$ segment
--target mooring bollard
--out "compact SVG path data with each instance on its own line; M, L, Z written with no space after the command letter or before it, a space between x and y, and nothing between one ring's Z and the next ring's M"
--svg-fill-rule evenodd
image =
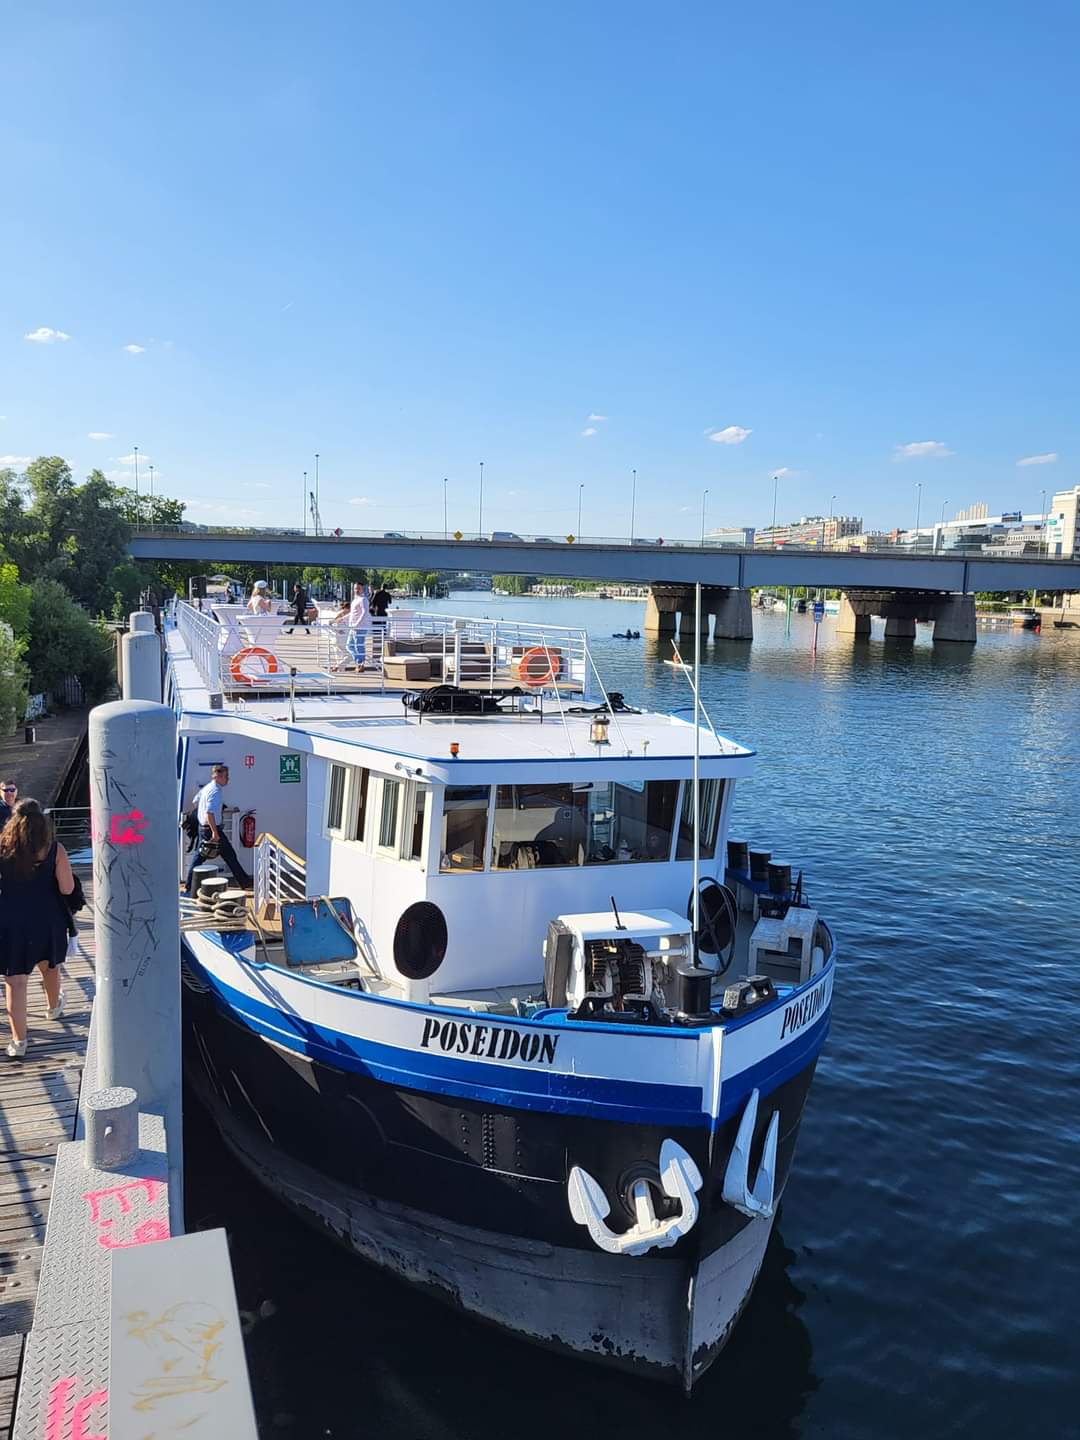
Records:
M95 1091L83 1100L81 1107L85 1123L85 1149L84 1162L87 1167L105 1170L121 1170L134 1160L139 1151L138 1098L136 1091L126 1085Z
M153 615L145 612L133 612L129 617L130 632L121 638L122 693L125 700L161 701L162 696L162 659L161 642L155 630Z
M161 704L134 700L99 706L91 712L89 722L90 784L93 821L94 905L98 990L96 1004L98 1067L94 1088L134 1087L143 1111L163 1115L167 1132L174 1233L182 1233L182 1155L180 1025L180 948L176 805L176 722L172 710Z

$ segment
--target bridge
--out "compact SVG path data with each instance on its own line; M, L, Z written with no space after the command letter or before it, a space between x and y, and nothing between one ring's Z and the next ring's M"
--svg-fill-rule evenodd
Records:
M556 541L549 537L486 538L479 535L447 536L421 532L305 534L281 530L176 528L142 531L132 536L129 549L134 559L198 562L210 570L232 563L485 572L641 583L652 587L645 623L651 633L674 634L678 615L685 630L691 606L688 593L697 581L707 588L705 622L712 617L717 638L749 639L752 635L750 587L816 587L838 589L845 595L840 628L868 634L871 614L885 615L888 635L914 635L915 619L933 619L936 639L975 641L974 596L976 591L1061 593L1080 591L1080 557L993 557L981 551L914 554L891 550L860 552L696 546L674 542L609 540Z

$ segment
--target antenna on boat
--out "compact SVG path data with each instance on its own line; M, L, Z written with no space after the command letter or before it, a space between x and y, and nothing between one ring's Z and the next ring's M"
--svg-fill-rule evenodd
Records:
M700 925L700 743L700 689L701 581L695 583L695 624L693 689L694 697L693 808L693 846L692 857L693 885L692 927L693 943L692 953L694 964L698 963L698 941Z
M615 928L618 930L626 930L625 926L621 921L619 913L614 896L609 897L611 906L615 917Z

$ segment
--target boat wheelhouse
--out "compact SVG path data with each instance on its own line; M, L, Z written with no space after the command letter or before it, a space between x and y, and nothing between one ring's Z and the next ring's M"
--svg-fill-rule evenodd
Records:
M228 765L233 838L255 881L248 899L196 867L197 895L184 906L185 1040L189 1074L236 1154L280 1196L363 1255L471 1313L540 1343L692 1386L720 1350L753 1286L792 1160L803 1106L828 1025L834 966L832 933L787 871L726 842L735 785L753 772L754 753L685 716L642 712L604 691L583 631L399 611L365 640L364 669L341 670L348 653L328 616L304 634L288 634L286 617L175 605L168 629L166 698L180 717L179 800L184 810L214 765Z

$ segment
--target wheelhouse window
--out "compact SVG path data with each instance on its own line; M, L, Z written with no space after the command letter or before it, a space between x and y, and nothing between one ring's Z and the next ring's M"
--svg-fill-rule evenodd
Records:
M363 842L365 835L368 805L369 771L364 768L352 771L352 789L354 800L354 812L352 828L352 839Z
M723 803L724 781L715 779L700 781L700 857L707 859L714 858L719 822ZM676 853L676 859L681 860L693 859L693 781L687 781L683 787L683 799Z
M586 864L657 862L670 860L678 801L679 781L650 781L594 784L590 789L588 799L588 840Z
M428 793L427 789L419 786L415 789L413 815L406 858L419 862L423 856L424 832Z
M341 834L343 826L346 790L347 766L331 763L329 778L326 829L332 834Z
M378 838L378 845L380 849L397 851L397 834L402 782L397 780L384 777L382 783L382 794Z
M492 867L499 870L575 866L583 864L587 837L588 787L568 783L532 785L500 785L496 787L495 812L492 843Z
M447 873L483 871L484 861L490 789L486 786L447 786L444 797L440 859L440 870Z

